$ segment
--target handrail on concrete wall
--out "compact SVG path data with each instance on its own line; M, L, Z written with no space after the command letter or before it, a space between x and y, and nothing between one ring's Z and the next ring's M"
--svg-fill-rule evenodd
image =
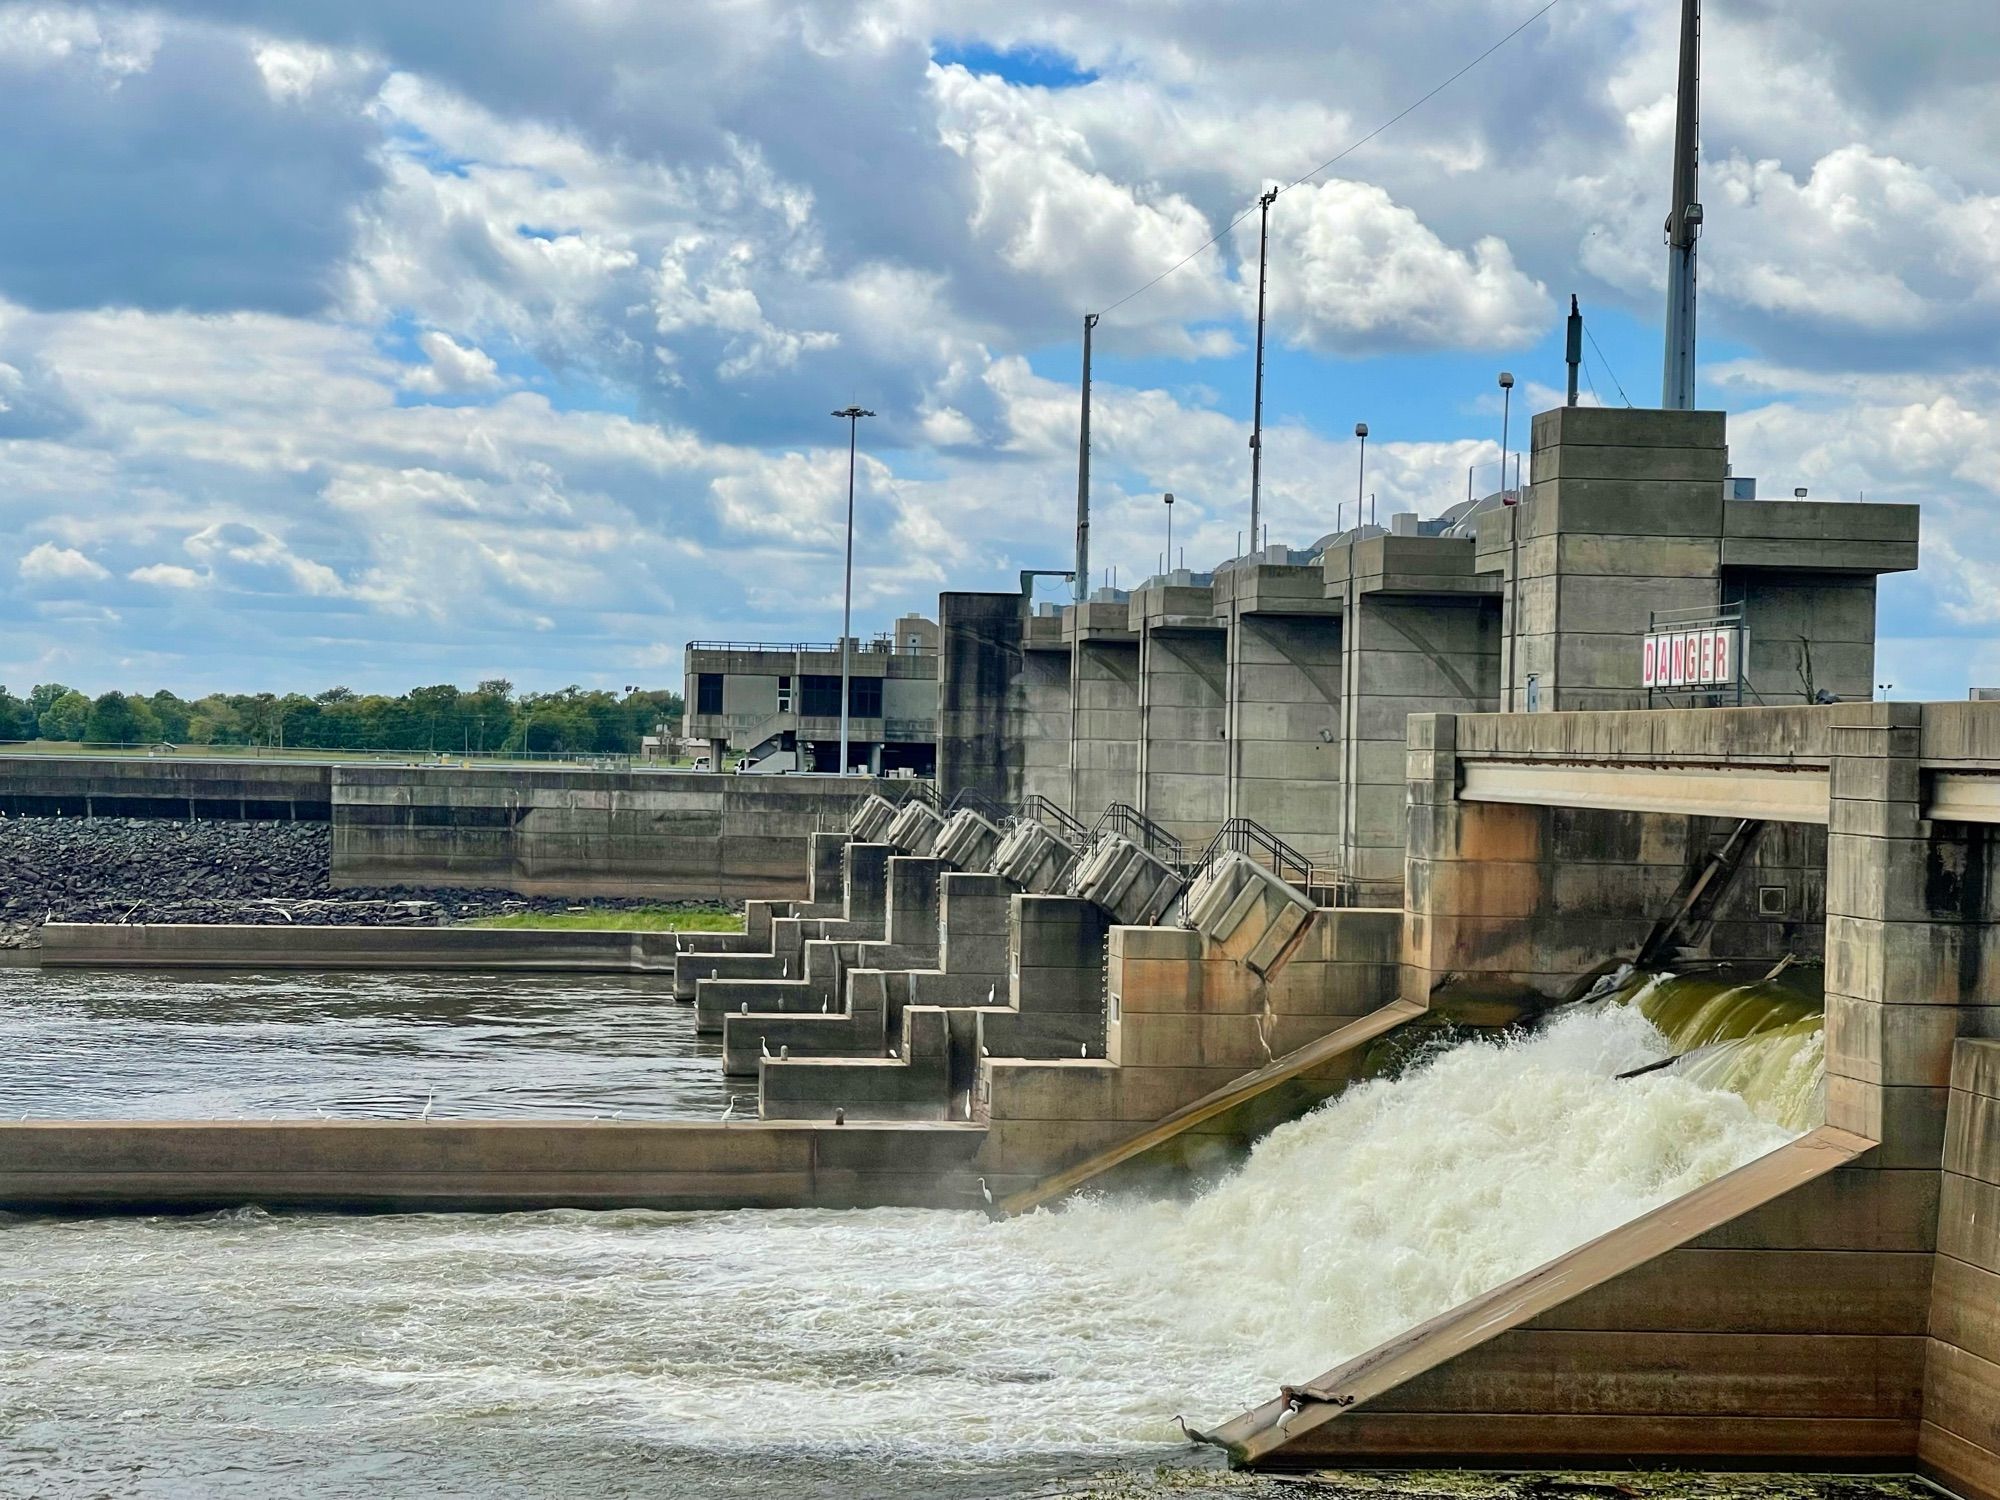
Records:
M1127 838L1177 871L1185 870L1187 863L1185 850L1179 840L1152 819L1127 803L1114 802L1105 807L1087 837L1093 842L1108 832Z

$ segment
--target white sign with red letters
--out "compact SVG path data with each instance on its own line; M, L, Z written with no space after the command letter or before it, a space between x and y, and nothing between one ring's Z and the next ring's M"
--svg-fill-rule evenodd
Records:
M1703 626L1649 633L1642 640L1642 687L1665 689L1734 685L1738 675L1739 629L1733 626Z

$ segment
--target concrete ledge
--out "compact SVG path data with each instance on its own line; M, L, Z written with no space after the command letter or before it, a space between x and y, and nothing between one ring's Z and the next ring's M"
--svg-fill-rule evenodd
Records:
M680 942L703 935L628 931L275 925L162 925L48 923L43 929L40 961L44 967L233 968L308 970L431 970L673 973Z
M565 1207L682 1210L752 1207L974 1206L977 1192L969 1173L986 1141L984 1128L934 1123L924 1127L582 1122L316 1122L12 1123L0 1127L0 1209L63 1212L199 1212L247 1204L343 1211L511 1211Z

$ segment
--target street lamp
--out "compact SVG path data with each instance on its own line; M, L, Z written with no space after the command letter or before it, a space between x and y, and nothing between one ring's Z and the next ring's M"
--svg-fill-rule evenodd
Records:
M844 777L849 767L850 654L852 561L854 517L856 433L859 418L875 416L871 411L853 405L832 413L834 417L848 420L850 425L850 449L843 599L843 621L841 637L841 676L839 774Z
M1369 429L1366 422L1356 422L1354 433L1359 442L1359 456L1357 470L1357 527L1361 524L1362 512L1362 499L1365 482L1365 452Z
M1174 570L1172 533L1172 507L1176 501L1172 492L1165 492L1163 498L1166 509L1166 571L1170 573Z
M1519 637L1519 586L1518 551L1519 495L1506 499L1510 432L1511 392L1515 382L1511 372L1501 371L1497 379L1503 394L1503 431L1500 487L1504 504L1516 507L1510 514L1509 625L1506 711L1513 712Z

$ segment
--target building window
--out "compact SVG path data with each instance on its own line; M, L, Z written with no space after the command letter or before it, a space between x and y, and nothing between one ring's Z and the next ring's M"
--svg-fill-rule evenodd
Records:
M873 676L850 678L850 715L854 718L880 718L882 714L882 678Z
M776 707L779 713L791 713L793 699L792 680L789 676L782 676L777 679Z
M837 718L840 713L840 678L836 676L808 675L800 678L800 714L805 717L824 718Z
M697 680L697 713L704 715L719 715L723 713L723 675L718 673L700 673Z

